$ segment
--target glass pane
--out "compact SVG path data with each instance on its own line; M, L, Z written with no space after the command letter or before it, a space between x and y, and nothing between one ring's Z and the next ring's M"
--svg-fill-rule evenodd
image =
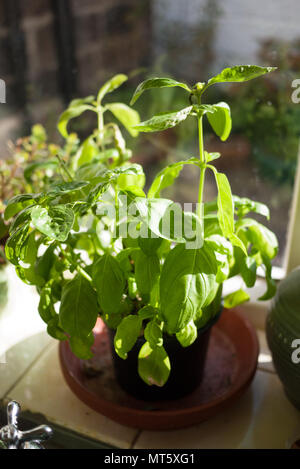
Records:
M221 143L212 133L209 127L205 127L205 143L208 150L222 152L222 158L216 162L217 168L227 173L231 181L234 193L268 203L272 214L269 226L277 233L280 243L280 254L276 262L282 264L298 147L300 107L291 101L292 81L297 77L300 61L300 36L299 32L300 6L298 0L253 2L209 0L71 0L67 1L33 0L6 1L0 0L0 78L5 80L7 90L6 104L0 104L0 153L2 158L9 154L6 141L28 134L33 123L39 122L45 125L50 139L58 142L60 138L56 130L57 117L71 98L94 94L103 81L115 73L125 72L131 76L130 81L116 94L127 103L137 83L147 77L168 75L192 84L206 79L226 66L249 63L279 66L278 72L245 84L230 84L211 87L207 96L207 102L226 101L232 106L233 132L227 143ZM177 128L160 134L145 135L131 142L135 155L135 160L143 163L150 182L154 175L166 162L197 155L196 129L190 119ZM182 89L170 89L164 92L147 92L136 106L144 119L158 112L178 109L187 102L187 96ZM197 201L197 175L193 169L185 168L173 195L179 202ZM72 128L82 138L95 123L91 117L74 121ZM207 182L205 194L207 200L215 196L215 185L212 179Z

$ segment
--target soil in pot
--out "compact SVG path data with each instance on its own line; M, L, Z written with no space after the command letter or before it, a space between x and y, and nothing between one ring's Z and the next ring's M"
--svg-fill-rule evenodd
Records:
M116 378L122 389L135 398L148 401L158 401L176 399L182 398L195 390L200 384L202 380L204 368L212 325L218 320L220 313L204 327L198 330L198 336L195 342L189 347L183 348L178 341L175 336L166 336L164 339L164 346L170 359L171 365L171 370L169 378L167 382L163 387L151 386L147 385L140 377L138 373L138 354L140 349L145 342L144 338L140 337L131 351L129 352L126 360L121 359L115 352L113 343L115 334L115 330L109 330L113 361Z

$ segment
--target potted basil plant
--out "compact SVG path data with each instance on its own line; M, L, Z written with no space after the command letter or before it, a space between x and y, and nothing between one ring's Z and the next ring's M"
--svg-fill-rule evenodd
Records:
M202 125L205 117L222 141L228 138L231 128L230 108L226 103L202 104L202 97L207 88L217 83L246 81L272 71L273 68L244 65L225 69L206 83L197 83L192 87L168 78L153 78L141 83L135 91L132 102L136 101L146 89L180 86L187 94L187 107L173 112L164 112L144 122L131 125L131 133L161 131L175 126L190 117L198 121L199 155L170 165L159 172L146 195L144 191L145 178L142 167L119 158L110 165L101 165L101 157L106 154L106 136L113 130L103 122L103 112L113 109L102 102L105 94L119 85L118 79L103 86L95 103L99 125L92 137L96 139L102 156L89 159L81 168L70 171L65 182L53 185L50 190L11 201L6 210L15 217L5 252L23 280L36 284L40 295L39 313L48 326L48 333L60 340L68 341L73 353L85 361L93 357L94 327L99 316L109 327L117 379L124 389L140 399L169 399L181 397L193 390L201 381L211 327L221 314L222 306L230 308L249 300L248 294L240 289L222 299L222 285L225 280L236 275L241 275L247 287L255 285L257 266L265 266L267 290L261 299L266 300L275 294L275 285L271 275L271 261L277 255L278 245L276 236L262 224L249 216L250 212L269 218L269 210L264 204L232 195L229 182L225 174L218 172L213 163L221 154L205 152ZM184 210L171 200L161 197L161 191L175 182L185 164L193 165L199 174L199 192L196 210ZM65 135L67 120L91 109L90 99L76 102L61 118L59 126ZM217 200L203 203L205 176L208 171L213 172L218 190ZM134 110L118 102L118 110L125 113L120 120L132 124Z

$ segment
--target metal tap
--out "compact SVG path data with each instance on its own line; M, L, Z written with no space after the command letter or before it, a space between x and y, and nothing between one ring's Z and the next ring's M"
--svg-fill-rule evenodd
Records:
M44 449L40 442L49 439L53 433L52 429L46 425L42 425L31 430L25 431L18 430L18 419L21 408L19 404L15 401L10 401L7 407L7 416L8 424L0 429L0 445L2 442L2 449Z

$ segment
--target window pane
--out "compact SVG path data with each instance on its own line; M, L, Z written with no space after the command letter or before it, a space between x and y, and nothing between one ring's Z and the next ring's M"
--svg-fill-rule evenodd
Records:
M229 175L234 193L268 203L271 209L270 228L277 233L280 243L280 254L275 262L282 264L298 147L300 106L292 102L292 81L297 78L300 62L300 3L296 0L272 0L244 2L233 0L222 1L216 0L72 0L68 1L32 0L0 1L0 78L5 80L7 91L6 104L0 104L0 144L1 158L9 153L5 141L28 134L33 123L40 122L46 126L51 140L59 141L59 136L55 129L58 115L70 99L76 96L95 94L101 82L115 73L126 72L132 78L116 95L127 103L137 83L147 77L168 75L192 84L204 80L227 66L248 63L279 66L278 72L245 84L230 84L211 87L206 98L207 102L227 101L232 108L233 132L227 143L220 143L213 135L209 127L205 126L205 144L207 150L220 151L223 157L216 162L217 167ZM150 181L154 175L166 162L197 155L196 129L191 119L176 128L160 134L145 135L131 142L135 152L135 159L144 164ZM136 106L145 119L158 112L178 109L187 102L187 96L181 88L146 93ZM197 175L192 168L185 168L172 195L180 202L197 201ZM94 124L93 118L74 121L72 127L82 138ZM208 200L216 195L214 180L207 181L205 196Z

